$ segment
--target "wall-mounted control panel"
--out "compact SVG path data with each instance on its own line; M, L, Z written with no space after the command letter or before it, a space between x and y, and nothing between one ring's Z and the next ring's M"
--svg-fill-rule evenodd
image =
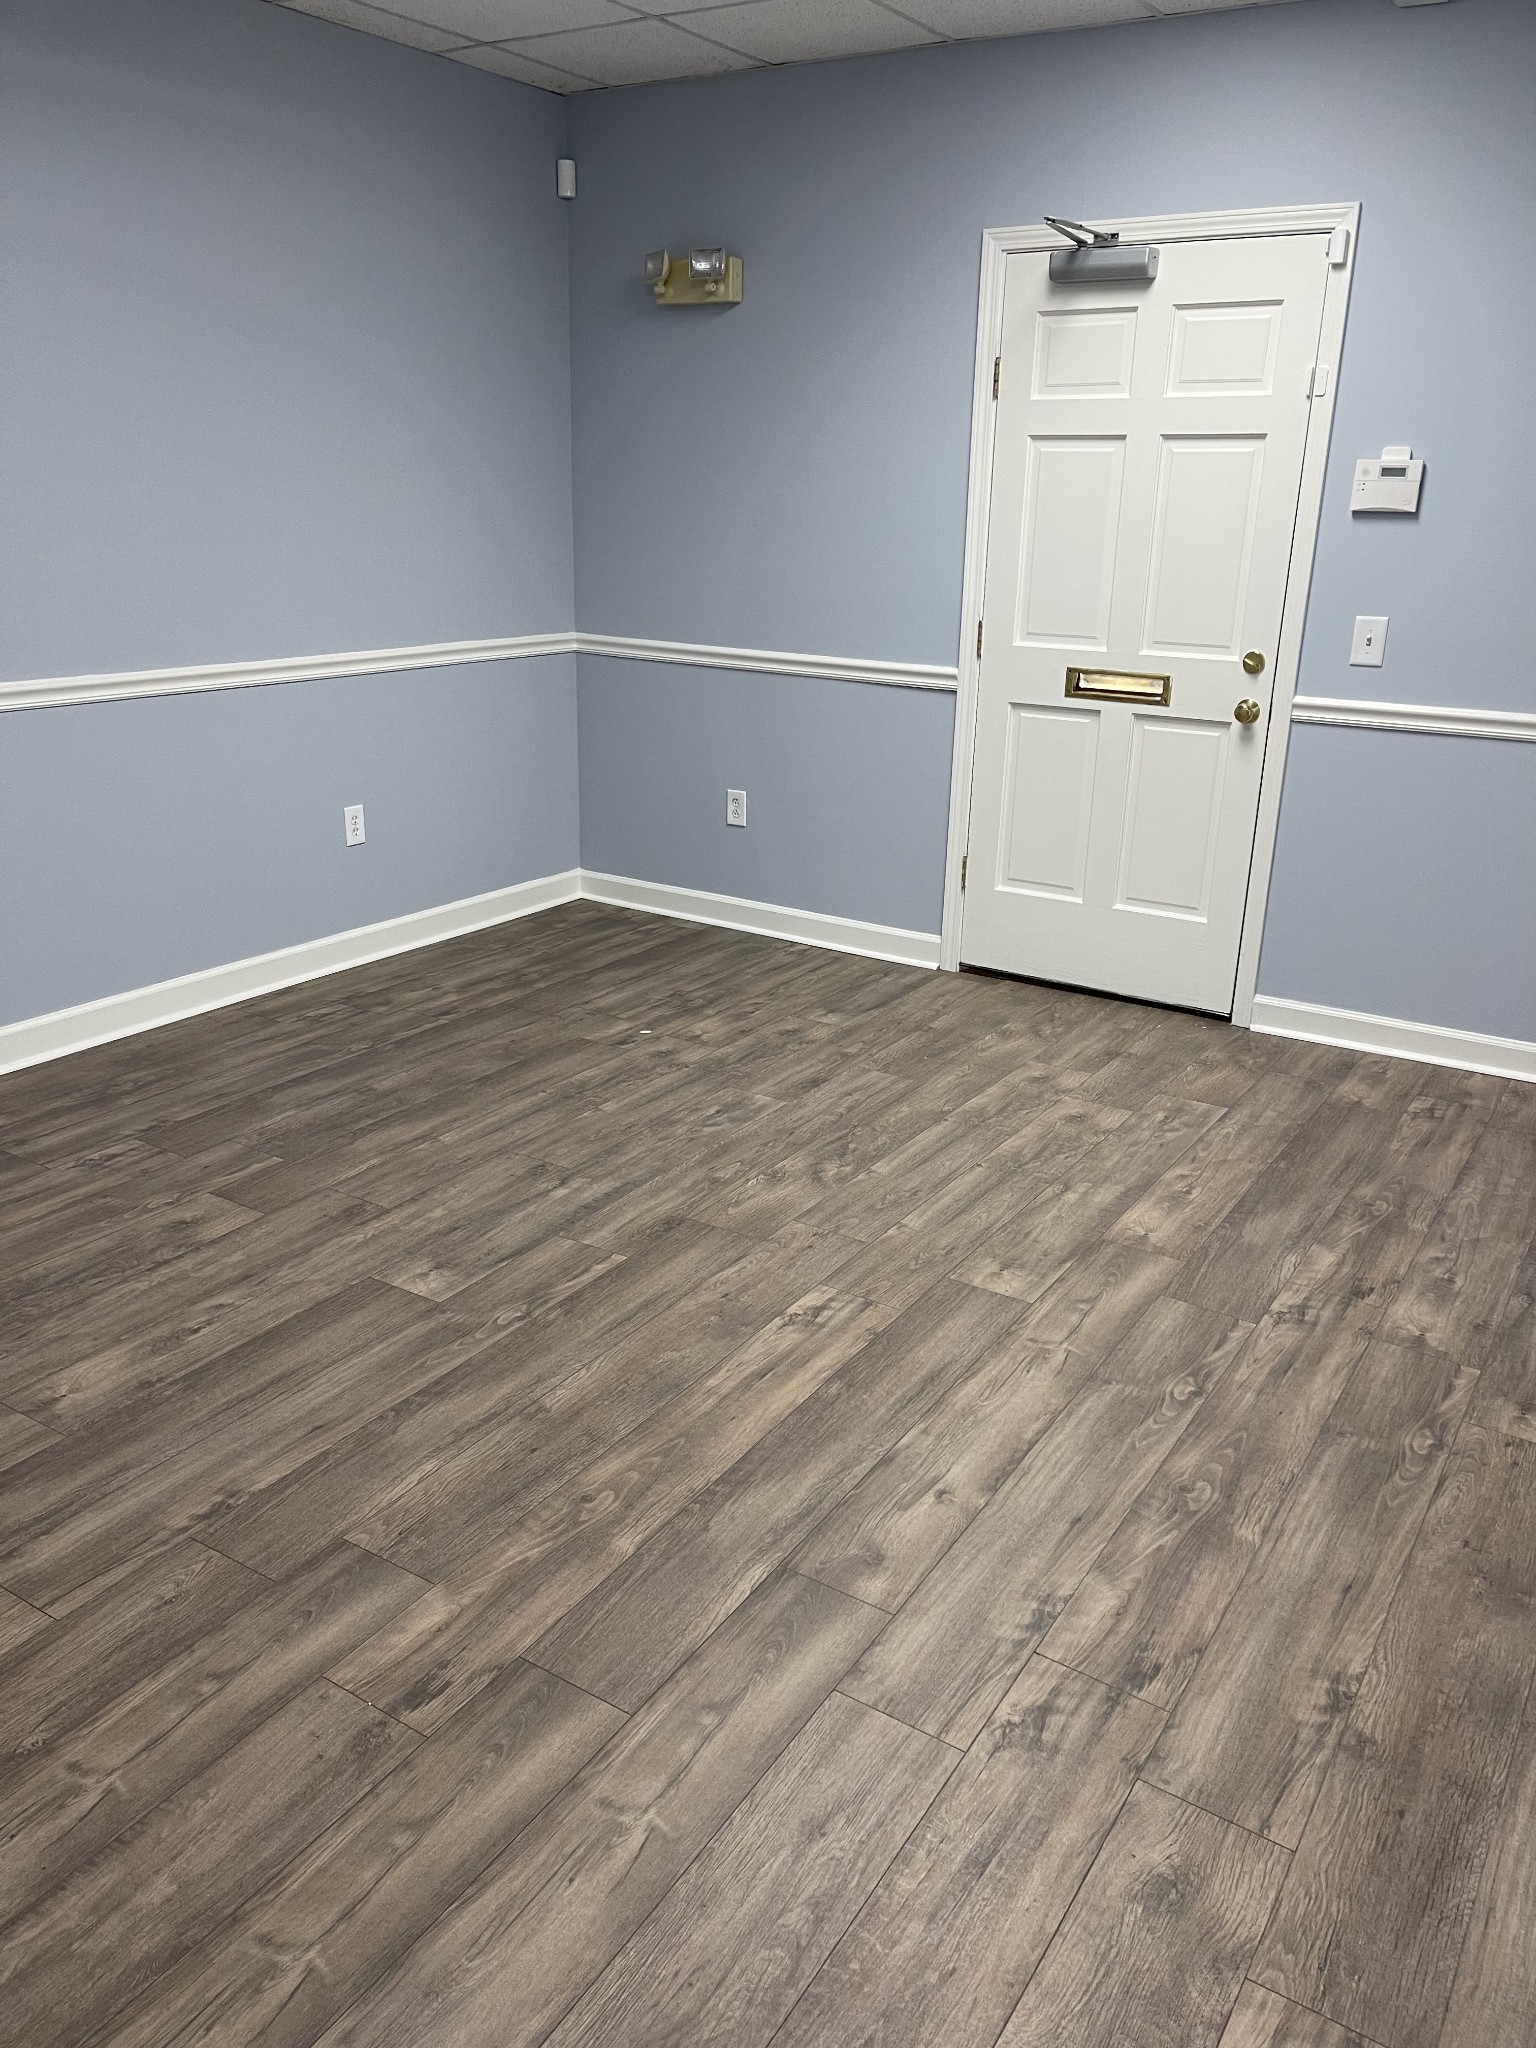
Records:
M1379 459L1364 458L1356 462L1350 509L1355 513L1417 513L1424 471L1424 460L1413 458L1411 446L1386 447Z

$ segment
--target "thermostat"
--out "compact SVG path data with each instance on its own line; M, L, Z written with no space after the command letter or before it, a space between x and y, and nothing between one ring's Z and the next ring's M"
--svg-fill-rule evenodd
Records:
M1351 505L1353 513L1382 512L1414 514L1418 510L1424 467L1423 459L1414 459L1410 446L1388 446L1379 459L1361 458L1355 466Z

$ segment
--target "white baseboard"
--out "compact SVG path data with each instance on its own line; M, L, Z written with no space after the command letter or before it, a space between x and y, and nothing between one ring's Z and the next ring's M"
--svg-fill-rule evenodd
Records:
M1252 1030L1536 1083L1536 1042L1504 1038L1258 995L1253 1001Z
M575 869L235 962L0 1027L0 1073L9 1072L363 964L525 916L579 896L581 871Z
M0 1027L0 1075L331 974L528 915L582 897L648 912L926 967L937 966L939 936L720 895L575 869L191 974Z
M668 916L926 968L938 967L939 934L914 931L720 894L583 870L581 895L592 900Z
M579 898L929 969L938 966L940 936L748 899L579 869L574 869L0 1027L0 1073L10 1072L314 979L522 917ZM1536 1083L1536 1043L1399 1020L1259 995L1254 999L1252 1025L1255 1030Z

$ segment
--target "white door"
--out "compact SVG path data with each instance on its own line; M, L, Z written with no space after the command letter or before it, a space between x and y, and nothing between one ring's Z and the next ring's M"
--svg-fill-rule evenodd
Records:
M962 952L964 962L1222 1013L1231 1011L1270 706L1328 268L1326 233L1164 244L1152 285L1051 285L1044 253L1007 257Z

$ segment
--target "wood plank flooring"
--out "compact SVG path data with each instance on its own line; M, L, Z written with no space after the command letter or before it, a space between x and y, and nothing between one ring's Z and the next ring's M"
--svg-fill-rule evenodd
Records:
M716 2048L1531 2048L1536 2024L1536 1089L1234 1031L1213 1021L980 976L948 977L576 904L0 1080L0 2041L22 2048L374 2048Z

